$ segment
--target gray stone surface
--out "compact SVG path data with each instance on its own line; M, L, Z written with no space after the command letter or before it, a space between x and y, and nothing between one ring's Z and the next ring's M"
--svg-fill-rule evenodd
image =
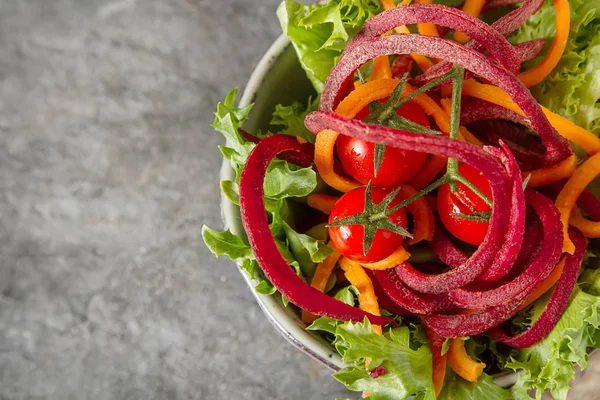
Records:
M278 0L247 1L161 0L0 0L0 399L253 399L329 399L348 395L321 366L290 346L266 322L232 263L212 257L200 240L201 224L220 226L218 203L219 138L209 126L214 106L232 86L243 87L257 61L280 30L274 14ZM593 388L597 369L586 376L584 388Z
M219 136L209 127L215 105L234 85L242 88L260 57L280 31L274 13L278 0L249 1L161 0L1 0L0 7L0 399L329 399L344 395L342 387L330 379L328 371L287 344L267 323L233 264L223 259L216 260L203 245L200 235L202 223L220 227L218 200Z

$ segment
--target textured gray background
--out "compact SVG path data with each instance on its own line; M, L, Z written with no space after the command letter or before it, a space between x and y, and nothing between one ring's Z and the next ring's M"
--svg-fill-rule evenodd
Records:
M215 105L233 85L242 88L260 57L280 31L274 14L278 0L247 1L165 0L0 0L0 399L332 399L346 394L325 369L287 344L264 319L233 264L223 259L216 260L200 241L201 224L220 227L218 200L219 137L209 126Z

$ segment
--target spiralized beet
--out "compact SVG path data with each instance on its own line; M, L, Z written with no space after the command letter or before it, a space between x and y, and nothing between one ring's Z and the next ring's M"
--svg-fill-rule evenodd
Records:
M456 268L463 264L468 260L468 256L461 250L454 245L447 234L442 224L438 222L435 229L433 238L430 244L432 249L437 255L442 262L452 268Z
M521 63L531 60L538 56L545 44L545 39L536 39L534 40L528 41L515 45L515 51Z
M263 198L264 193L263 184L267 168L272 159L282 152L287 151L301 151L301 147L294 137L283 135L272 135L261 140L251 152L241 175L239 187L240 195L240 206L242 222L257 261L266 276L276 288L294 304L303 309L314 314L346 321L363 321L366 316L373 324L382 325L392 322L387 318L377 316L348 305L329 296L312 287L296 274L279 251L269 226Z
M380 307L390 312L400 315L406 316L414 314L394 301L385 291L382 286L377 279L373 271L365 268L365 273L368 275L372 282L375 294L377 298Z
M470 165L481 172L488 180L492 191L493 205L490 227L482 244L466 262L458 267L442 274L436 275L421 274L409 266L405 267L413 272L407 276L401 276L404 284L412 289L422 293L441 294L463 286L473 281L485 271L493 261L504 242L509 216L510 203L509 196L511 187L503 167L496 159L478 147L469 143L442 136L413 133L351 119L329 112L313 112L306 117L305 122L308 129L316 134L324 129L331 129L359 139L407 150L425 152L453 158Z
M488 80L505 91L521 109L530 121L532 127L542 139L546 147L546 151L544 159L547 164L551 165L566 158L572 154L569 142L557 134L540 107L531 94L516 77L505 69L488 61L482 54L450 41L434 37L415 35L390 35L386 36L364 39L348 52L345 51L339 62L332 70L326 82L326 86L322 94L319 110L332 112L341 99L341 95L346 87L352 80L355 71L366 62L378 56L388 54L404 54L416 52L432 57L442 58L465 68Z
M541 249L537 257L530 260L522 273L513 280L494 289L482 291L473 291L462 288L456 289L449 294L454 303L464 308L481 309L505 304L525 297L543 280L551 273L554 267L559 261L562 253L563 239L561 233L563 228L558 210L552 201L542 194L529 189L525 194L526 201L535 211L542 223L544 236Z
M512 11L492 24L491 27L503 36L507 36L519 28L534 14L540 9L543 4L543 0L527 0L523 2L522 6ZM442 62L437 64L424 73L413 80L416 85L420 86L448 72L452 67L452 63L448 62ZM475 41L469 41L464 47L480 52L484 50L480 43Z
M509 225L504 244L490 268L479 279L490 281L496 281L502 279L510 271L518 256L522 245L525 226L526 209L521 172L514 157L506 145L500 140L501 149L493 147L486 147L485 149L492 154L501 159L506 168L512 184L512 201Z
M438 312L450 311L459 309L449 300L448 295L434 295L418 294L412 291L403 284L393 268L386 270L382 270L374 271L375 278L387 296L394 302L401 307L415 314L426 314Z
M581 232L573 228L569 228L569 235L575 246L575 251L573 255L567 255L563 271L549 301L544 310L534 323L525 331L515 336L510 336L499 326L491 329L489 333L494 339L515 348L527 348L532 346L544 338L554 327L567 307L569 299L577 282L577 278L586 249L587 243Z
M459 9L442 5L426 4L413 4L397 7L383 12L366 22L362 29L348 44L343 54L347 54L363 40L379 36L396 27L416 23L426 22L446 27L463 32L478 42L502 65L514 74L518 73L520 66L520 61L514 48L505 38L492 27L479 19L475 18Z
M519 300L503 305L486 309L469 314L444 315L438 314L432 314L425 317L426 321L429 325L438 335L448 338L454 338L472 336L483 333L509 319L518 311L524 300Z

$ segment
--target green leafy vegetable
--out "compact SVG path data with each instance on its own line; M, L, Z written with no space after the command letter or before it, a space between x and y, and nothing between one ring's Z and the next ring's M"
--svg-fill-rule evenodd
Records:
M331 249L315 239L298 233L293 228L293 213L287 199L308 196L317 186L317 176L312 168L303 168L290 164L283 160L275 160L269 165L265 178L264 186L266 207L272 222L270 226L279 249L284 257L300 277L312 275L311 269L331 252ZM213 127L224 136L227 141L226 146L218 147L225 158L231 162L231 166L236 172L236 180L225 180L221 182L221 189L226 197L235 205L239 205L239 191L238 184L241 171L254 144L244 141L238 130L248 118L252 105L242 108L235 107L236 89L228 93L223 102L218 104ZM272 284L263 277L251 249L244 236L235 235L229 230L220 232L206 226L202 227L202 236L208 248L217 256L224 254L233 260L241 261L240 268L248 273L250 278L259 282L255 289L262 294L271 295L276 291ZM283 299L285 304L288 299Z
M359 323L342 323L336 326L334 344L346 362L352 365L334 374L335 378L352 390L370 392L369 399L380 400L399 400L406 399L413 395L418 399L435 399L433 384L431 379L432 371L432 356L428 345L421 343L412 343L417 349L411 349L411 341L415 341L408 327L404 326L390 330L385 336L380 336L374 333L369 322ZM365 357L371 358L369 369L379 366L385 367L386 373L376 378L372 378L365 366Z
M306 107L298 101L294 101L290 106L277 105L270 123L273 125L283 126L283 130L280 132L288 135L299 137L311 143L314 143L316 138L314 134L307 129L304 124L304 120L307 114L318 109L319 99L318 97L313 100L309 99Z
M566 50L558 65L549 76L541 83L532 88L532 92L538 101L550 109L570 119L578 125L600 136L600 5L597 1L581 0L569 0L571 20L571 29ZM518 43L534 39L546 39L546 50L551 43L555 32L555 12L551 0L546 0L541 10L536 14L522 27L510 37L511 42ZM540 62L545 52L525 65L527 69Z
M301 64L311 82L318 93L322 92L326 78L349 40L359 31L367 20L378 13L381 7L378 0L332 0L325 4L313 4L306 6L293 0L285 0L279 6L277 12L283 32L291 41L295 49Z
M312 168L300 168L285 161L281 160L274 160L270 164L265 177L264 188L265 196L274 200L295 197L304 197L310 194L315 188L317 183L316 174Z
M249 245L243 241L241 237L233 234L228 230L221 232L216 231L204 225L202 229L202 234L204 241L209 249L217 256L226 255L233 260L252 257L252 251Z
M488 400L511 400L512 398L510 391L502 388L493 382L492 378L485 374L475 383L468 382L457 375L451 370L448 370L445 377L443 389L437 400L479 400L483 399Z
M600 297L589 294L577 288L565 312L555 327L547 337L530 348L513 351L505 366L514 370L522 369L523 373L519 375L518 381L512 389L515 398L525 398L529 389L537 389L537 399L541 398L542 392L549 391L556 400L565 400L569 389L569 382L575 373L574 363L583 368L587 365L588 360L587 347L597 347L598 329L600 325ZM534 320L543 311L548 297L535 303L534 310ZM596 275L592 284L597 285L598 276Z

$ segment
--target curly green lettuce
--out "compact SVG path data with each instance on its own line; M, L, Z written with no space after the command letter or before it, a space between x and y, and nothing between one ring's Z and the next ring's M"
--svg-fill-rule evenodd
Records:
M264 180L265 202L271 222L270 226L279 249L288 262L296 271L298 275L306 279L311 278L317 263L321 262L331 253L331 249L321 241L307 235L298 233L294 228L294 220L293 216L296 212L297 204L290 200L306 197L317 187L317 176L313 168L301 168L282 160L274 160L269 166ZM227 145L219 147L225 159L229 160L236 173L236 180L225 180L220 183L223 193L234 205L239 205L239 179L243 166L254 145L241 137L238 130L248 118L252 105L240 109L234 105L237 92L234 88L227 96L223 102L218 104L213 127L225 137ZM262 294L270 295L276 292L272 284L263 278L253 253L244 234L236 235L229 230L218 231L203 225L202 234L205 244L217 256L224 255L238 262L241 268L253 279L259 281L256 290Z
M324 4L318 4L304 5L293 0L284 0L278 8L277 12L283 32L291 41L297 54L302 67L318 93L322 92L328 75L347 43L362 27L365 22L380 11L380 2L376 0L332 0Z
M538 101L551 110L568 118L578 125L600 136L600 5L599 1L581 0L569 0L571 20L571 29L565 53L557 66L545 80L532 88L532 92ZM555 12L551 0L546 0L540 11L531 17L529 21L510 37L511 42L518 43L535 39L546 39L546 50L551 43L555 33ZM539 63L544 53L524 66L528 68Z

